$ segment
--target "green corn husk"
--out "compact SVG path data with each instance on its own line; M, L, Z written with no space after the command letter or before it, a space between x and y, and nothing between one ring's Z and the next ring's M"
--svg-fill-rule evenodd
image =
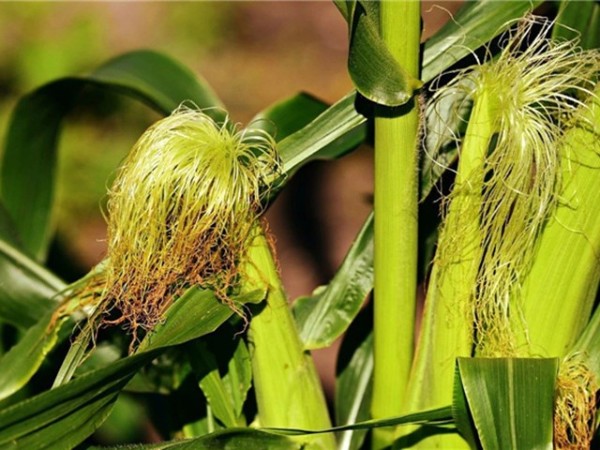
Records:
M555 412L555 448L562 450L588 449L595 430L596 394L600 386L598 376L592 369L586 353L578 350L570 351L589 320L600 281L600 213L598 209L598 194L600 190L600 92L598 88L586 108L582 108L581 114L566 134L562 142L563 154L563 186L560 203L544 228L531 269L521 289L523 319L527 325L526 333L521 336L522 346L530 348L533 355L564 357L557 382L557 394Z
M248 289L266 287L267 294L265 308L251 318L249 335L254 381L260 426L266 427L313 429L325 429L331 426L324 394L310 353L304 351L280 279L270 246L261 227L257 225L253 241L249 249L248 258L243 270ZM335 448L335 439L331 433L294 438L307 444L307 449L329 450Z
M563 186L558 207L548 220L539 242L534 261L521 289L523 318L527 325L527 334L521 337L523 345L530 345L532 354L544 356L565 356L589 320L600 278L600 218L598 196L600 191L600 101L598 91L589 108L584 109L582 117L567 133L563 141Z

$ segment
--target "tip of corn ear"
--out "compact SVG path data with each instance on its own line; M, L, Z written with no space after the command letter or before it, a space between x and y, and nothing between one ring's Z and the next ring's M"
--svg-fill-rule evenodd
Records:
M124 161L109 192L107 207L108 243L107 265L101 275L104 287L99 295L100 309L103 313L102 324L121 324L135 334L138 329L151 329L161 320L165 311L175 298L193 284L214 290L218 297L229 303L229 293L238 285L238 263L246 252L250 235L271 185L282 175L274 141L269 134L258 131L240 130L229 122L219 124L201 111L182 106L169 116L157 122L142 135Z
M554 419L554 440L555 448L561 450L588 450L595 432L596 410L597 402L596 398L599 386L597 379L586 364L582 355L575 354L565 359L561 364L557 380Z

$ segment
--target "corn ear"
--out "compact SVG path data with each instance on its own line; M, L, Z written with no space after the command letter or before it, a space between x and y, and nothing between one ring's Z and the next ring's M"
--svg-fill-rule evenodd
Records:
M251 230L272 181L280 172L273 139L266 133L239 131L229 123L217 124L203 112L182 106L168 117L157 122L143 134L125 160L109 192L108 207L108 261L103 274L104 289L100 297L101 309L105 316L104 323L122 324L135 334L138 328L151 329L161 320L164 312L176 297L189 286L198 285L214 290L223 301L228 301L228 294L238 283L238 263L246 251Z
M248 258L243 269L246 289L266 288L267 294L265 307L251 319L249 333L255 391L257 401L260 425L264 427L276 427L310 429L323 429L331 427L324 395L310 354L304 351L292 317L269 244L260 226L256 225L254 237L248 251ZM306 443L308 449L328 450L335 448L335 441L331 433L296 438Z
M527 323L521 310L521 287L532 263L538 240L546 222L558 204L562 179L562 163L561 146L566 130L592 90L598 69L598 53L579 51L574 42L554 43L542 37L553 24L527 17L507 38L500 56L495 60L460 73L452 83L436 92L433 103L456 90L475 86L467 94L474 102L466 134L461 145L456 180L442 228L427 294L424 319L409 387L409 407L416 410L451 403L452 379L455 357L460 356L514 356L529 355L529 347L516 338L527 334ZM449 448L450 442L439 439L422 448ZM541 27L542 32L532 39L534 27ZM460 83L466 76L473 83Z
M471 356L473 344L473 322L472 301L481 253L482 238L479 228L479 211L482 198L481 190L484 172L484 161L489 143L494 132L495 102L484 92L475 101L461 151L461 156L454 190L442 228L427 295L424 315L411 382L407 393L411 409L417 410L450 404L452 400L452 387L456 356Z
M533 263L522 289L522 305L523 317L527 324L527 334L522 336L523 346L528 346L535 355L564 357L558 376L554 420L555 449L564 450L588 449L595 430L596 396L599 386L599 375L585 349L576 348L570 351L589 320L600 281L600 214L597 207L600 184L600 93L598 88L587 105L574 120L574 124L565 135L562 144L563 187L559 204L543 230Z
M530 344L532 354L544 356L565 356L589 320L600 278L600 213L598 209L598 196L600 190L600 92L597 90L588 108L582 109L582 115L564 137L562 144L563 187L559 204L544 229L530 270L524 282L522 290L522 316L527 324L527 336L521 336L522 345Z

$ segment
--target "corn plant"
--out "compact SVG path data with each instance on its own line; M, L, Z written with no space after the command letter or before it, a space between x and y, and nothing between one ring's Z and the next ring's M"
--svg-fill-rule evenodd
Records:
M118 56L87 75L54 80L20 99L7 130L0 174L0 326L6 339L0 354L0 447L31 449L93 448L96 430L115 419L115 406L129 392L146 401L148 413L166 441L131 448L214 449L588 449L597 430L596 400L600 384L600 313L596 307L600 274L600 92L596 82L600 73L600 6L595 2L468 2L431 38L420 45L421 3L412 0L354 1L333 2L349 26L348 69L356 89L331 106L303 93L283 100L260 112L246 127L236 123L205 81L165 55L143 50ZM126 155L107 193L108 250L105 259L79 281L68 285L44 267L51 241L55 167L61 123L88 84L141 101L165 116L149 127ZM272 236L262 215L297 170L312 160L340 158L363 143L374 147L375 169L374 208L330 283L290 304L279 276ZM328 346L342 335L333 412L329 410L310 351ZM417 320L419 286L426 292L422 320ZM532 15L542 5L552 18Z

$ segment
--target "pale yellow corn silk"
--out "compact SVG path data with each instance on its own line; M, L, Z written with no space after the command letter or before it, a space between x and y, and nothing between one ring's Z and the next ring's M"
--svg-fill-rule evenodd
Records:
M561 183L561 140L569 126L573 125L586 100L592 93L600 67L600 53L596 51L581 51L573 41L555 42L539 37L546 35L553 23L534 17L527 17L503 41L503 49L498 58L461 72L450 84L435 91L429 109L434 111L446 96L459 94L473 99L475 104L484 96L493 103L493 134L486 140L488 148L481 150L485 156L477 167L471 167L460 178L467 182L456 184L448 199L449 207L442 229L435 262L439 267L437 278L443 278L449 267L469 258L476 259L476 282L466 290L468 298L453 298L453 311L467 309L474 316L476 352L482 356L516 356L528 353L528 349L515 348L514 333L527 333L518 311L519 287L530 266L538 236L558 201ZM469 157L461 153L457 172L461 173L461 160ZM474 242L465 242L465 236L471 236ZM476 232L472 232L474 216ZM470 120L480 120L472 115Z
M554 417L554 447L558 450L588 450L594 435L596 418L597 394L599 388L598 381L585 362L585 357L581 354L573 354L566 358L561 363L557 380Z
M197 285L214 290L220 299L228 302L230 290L236 287L238 279L238 263L246 253L249 237L271 185L282 175L273 139L267 134L257 131L239 130L229 122L219 125L203 112L181 106L173 114L150 127L140 138L124 161L110 190L107 207L108 223L108 262L103 275L105 283L100 302L105 316L103 323L122 324L134 333L140 328L149 330L157 324L176 296L189 286Z

